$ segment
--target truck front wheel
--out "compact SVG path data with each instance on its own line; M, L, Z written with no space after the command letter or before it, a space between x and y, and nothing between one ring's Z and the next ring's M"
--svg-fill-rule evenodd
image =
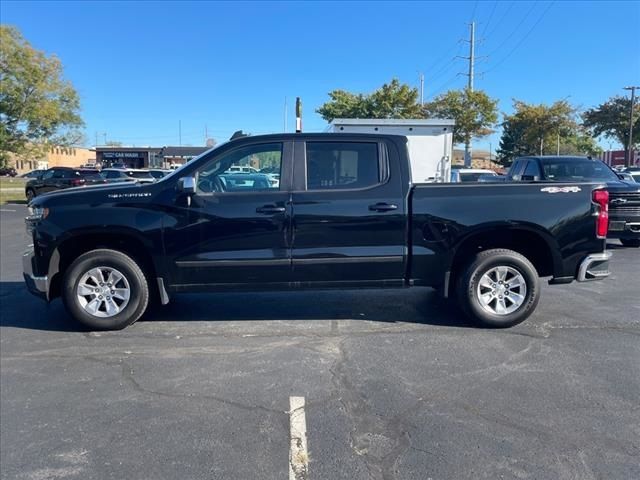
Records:
M77 258L69 267L64 275L62 297L67 310L76 320L92 329L107 330L121 329L137 321L146 310L149 300L149 289L145 275L133 259L121 252L108 249L97 249L85 253Z
M539 300L539 281L537 271L528 259L515 251L504 249L493 249L481 252L474 257L458 278L457 293L458 299L464 312L482 326L496 328L504 328L513 326L522 322L528 318L535 309Z

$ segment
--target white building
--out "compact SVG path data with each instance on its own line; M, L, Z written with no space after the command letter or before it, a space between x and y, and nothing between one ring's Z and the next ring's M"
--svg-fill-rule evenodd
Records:
M408 137L408 148L410 157L412 178L413 183L436 182L448 182L450 178L451 162L453 151L453 128L455 124L454 120L442 119L334 119L328 127L328 131L339 133L372 133L402 135Z

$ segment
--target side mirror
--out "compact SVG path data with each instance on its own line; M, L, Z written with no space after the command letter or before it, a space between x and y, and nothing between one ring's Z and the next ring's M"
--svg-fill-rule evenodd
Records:
M177 186L177 190L187 195L192 195L196 193L196 185L194 177L183 177L178 180Z

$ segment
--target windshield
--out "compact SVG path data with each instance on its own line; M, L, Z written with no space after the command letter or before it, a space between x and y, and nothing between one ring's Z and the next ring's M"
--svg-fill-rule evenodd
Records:
M159 182L163 182L168 179L176 177L176 175L178 179L180 175L185 168L186 167L194 162L207 155L211 152L218 149L224 145L229 142L223 142L197 156L186 162L183 165L169 173L157 181Z
M553 159L545 159L543 163L545 178L551 181L565 181L569 182L582 181L617 181L618 177L607 165L600 161L596 161L585 159L569 159L555 158Z

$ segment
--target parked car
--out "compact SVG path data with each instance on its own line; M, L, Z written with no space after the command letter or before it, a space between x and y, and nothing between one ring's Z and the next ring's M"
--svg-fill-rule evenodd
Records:
M607 278L610 253L606 249L608 194L602 182L586 183L572 181L542 184L506 185L486 183L468 185L442 184L411 184L407 137L369 134L326 133L320 134L285 134L243 137L218 146L158 182L146 184L127 182L51 194L32 200L27 224L34 248L23 256L24 279L30 291L48 300L61 296L72 317L93 329L120 329L138 320L154 297L165 305L175 293L212 290L389 287L429 286L438 289L444 297L454 297L465 312L483 326L508 327L523 321L534 311L541 297L540 277L550 278L551 285ZM279 188L266 188L254 173L251 185L232 183L244 174L226 174L230 166L265 153L280 159L283 173Z
M259 171L261 172L259 173L268 175L269 178L272 185L272 186L277 188L279 186L280 178L280 167L272 167L274 166L270 167L264 168Z
M168 169L149 169L149 173L157 180L161 179L162 178L172 172L174 170Z
M26 178L29 179L33 178L37 178L43 174L46 170L42 169L37 169L21 175L22 178Z
M491 176L498 177L497 173L491 170L485 169L453 169L451 172L451 182L455 183L466 182L478 182L480 177L484 177Z
M120 169L108 168L102 170L100 174L107 183L124 182L136 181L141 182L153 182L157 179L147 170L137 169Z
M633 176L629 172L625 171L616 172L614 171L619 179L630 182L635 183L635 180Z
M259 173L258 170L252 167L248 166L243 166L231 165L225 173L235 174L242 173Z
M0 168L0 176L4 176L15 177L17 174L17 170L16 172L15 168L9 167L4 167Z
M266 174L255 173L251 174L239 173L234 173L230 174L224 174L219 176L224 187L224 191L229 192L249 191L268 190L278 188L278 185L273 183L271 178ZM203 178L200 182L207 182Z
M634 182L639 183L640 183L640 167L629 167L624 170L624 174L625 173L631 176Z
M624 181L607 165L601 161L585 157L557 156L534 156L517 158L507 174L508 181L561 182L600 182L606 185L609 195L609 238L618 238L623 245L631 247L640 247L640 187L634 183Z
M44 193L52 192L58 190L95 184L104 183L104 181L97 170L83 169L64 167L54 167L45 171L41 176L28 180L25 186L25 195L28 201Z
M499 175L494 172L491 174L483 174L478 177L477 181L481 183L500 182L505 182L506 180L506 176L504 175Z

